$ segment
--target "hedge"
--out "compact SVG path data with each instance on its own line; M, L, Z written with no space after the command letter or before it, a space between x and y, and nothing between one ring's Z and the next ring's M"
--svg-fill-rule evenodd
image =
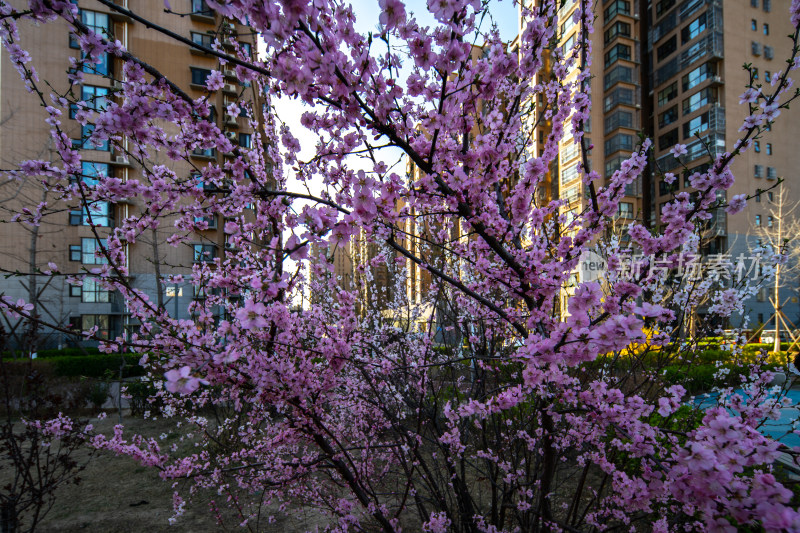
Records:
M119 377L120 363L120 354L98 354L100 355L51 357L32 360L7 360L3 362L12 374L25 372L29 364L36 371L63 377L76 377L81 376L86 377L103 378L108 370L115 377ZM126 364L123 371L123 377L131 377L145 375L145 370L138 363L140 354L123 354Z

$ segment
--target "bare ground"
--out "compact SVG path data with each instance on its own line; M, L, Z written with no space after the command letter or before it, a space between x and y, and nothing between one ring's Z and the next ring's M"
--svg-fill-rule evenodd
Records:
M173 516L172 504L173 484L159 478L156 469L141 466L128 457L119 457L107 452L97 452L90 458L86 468L80 475L80 484L62 486L57 490L55 504L38 527L37 532L56 533L84 531L110 533L203 532L239 530L236 513L230 510L224 511L224 527L218 524L209 509L209 503L215 496L220 506L224 508L224 498L211 493L203 495L188 504L185 513L171 525L168 520ZM312 530L325 525L324 518L312 512L293 511L289 517L278 515L273 523L261 525L257 531L293 533ZM169 444L180 441L172 421L160 420L144 420L127 416L123 421L127 430L150 436L168 435L162 442ZM106 420L91 420L98 431L108 434L118 421L117 414L110 414ZM81 450L76 458L86 460L89 456L89 450Z

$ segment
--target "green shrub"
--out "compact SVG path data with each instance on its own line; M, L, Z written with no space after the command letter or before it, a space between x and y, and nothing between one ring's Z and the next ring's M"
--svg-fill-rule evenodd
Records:
M42 363L52 364L56 376L81 376L103 378L108 370L116 379L119 375L122 356L125 360L125 366L123 370L123 377L131 377L144 375L144 369L138 363L140 356L136 354L98 354L100 355L55 357L42 360Z

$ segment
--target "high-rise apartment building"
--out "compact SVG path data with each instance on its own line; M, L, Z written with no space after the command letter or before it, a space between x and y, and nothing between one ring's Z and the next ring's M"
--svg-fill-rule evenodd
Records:
M67 284L64 278L32 275L37 270L46 270L49 261L55 262L63 273L83 273L106 261L96 253L99 242L88 221L90 217L101 240L117 222L144 209L140 199L120 203L94 202L88 210L65 203L62 209L52 209L37 228L7 221L21 207L59 201L31 179L23 182L3 180L0 192L0 266L4 273L16 272L32 274L0 278L0 293L37 303L37 311L44 319L78 331L98 326L100 334L113 337L130 325L123 302L89 278L80 286ZM181 43L92 0L78 0L82 23L110 38L117 39L138 58L152 66L196 99L207 95L214 107L209 120L214 121L235 144L248 148L254 135L245 112L263 113L254 87L238 82L234 71L221 66L217 58ZM192 244L175 248L166 243L174 228L167 222L127 247L131 285L146 292L153 301L161 301L170 314L186 318L188 303L204 295L194 293L192 284L165 285L157 281L168 274L190 273L194 263L214 260L225 251L224 221L219 217L208 217L193 233ZM16 71L3 53L0 89L0 157L6 170L27 159L56 160L44 114L37 100L27 93ZM119 5L129 6L136 14L208 48L217 37L227 53L254 53L255 38L250 29L214 14L203 0L172 0L173 13L166 12L162 0L119 1ZM84 183L91 184L98 175L113 176L123 180L143 179L140 166L126 151L129 142L93 144L88 138L92 129L73 120L77 105L63 110L63 127L81 153ZM46 31L21 23L21 46L29 51L41 80L50 82L58 92L67 89L68 56L78 58L81 53L65 22L47 24ZM75 98L96 111L111 101L118 101L124 77L121 60L107 55L94 67L84 68L84 80ZM168 165L179 176L198 180L197 187L204 187L198 173L207 164L222 164L232 155L197 149L184 161L173 161L164 154L153 153L148 163ZM55 331L40 331L38 347L62 345L72 340L69 335ZM209 94L204 83L212 70L222 70L226 82L221 90ZM22 334L11 320L3 324L12 344L19 343ZM236 101L242 109L241 116L228 116L226 107Z
M594 31L591 35L591 118L586 130L589 166L608 179L637 146L641 133L653 140L653 163L639 182L629 187L618 211L618 230L625 239L624 226L634 218L659 229L662 209L677 191L694 191L689 182L692 173L707 170L709 157L730 150L741 134L737 131L750 110L738 102L747 83L762 84L768 93L771 77L785 67L784 58L791 46L787 36L793 32L784 2L774 8L770 0L752 0L724 3L720 0L612 0L594 4ZM717 273L740 269L742 258L750 271L754 249L763 244L782 243L790 217L783 216L783 234L777 239L779 210L786 214L800 199L800 191L793 185L792 170L800 165L800 152L792 149L792 140L799 130L796 122L783 116L731 166L737 181L727 195L746 194L755 195L744 211L730 216L720 207L702 229L702 251ZM578 172L581 150L567 134L560 144L558 167L558 196L568 202L567 211L579 210L589 199ZM572 19L579 0L565 0L558 9L558 44L566 54L580 36L580 25ZM769 322L774 310L772 289L765 288L745 304L751 325ZM800 318L797 296L797 274L787 269L779 299L786 316ZM669 152L677 144L686 144L688 153L678 161ZM579 68L577 61L566 81L576 78ZM773 187L780 176L786 180L779 188ZM752 72L742 68L744 62L752 65Z
M738 130L750 112L747 104L739 104L740 96L748 84L762 85L764 93L769 94L771 77L785 69L791 43L787 36L794 32L788 16L788 3L768 0L745 0L734 2L715 0L660 0L648 2L644 12L648 22L647 51L652 67L650 74L651 123L655 154L656 170L651 191L654 222L659 225L661 209L676 191L694 191L688 180L694 172L708 168L709 153L714 155L732 150L734 144L743 134ZM724 263L724 269L733 271L743 263L749 272L754 266L754 250L761 245L782 245L783 238L793 238L779 223L790 225L791 216L779 221L778 211L786 213L800 201L800 192L793 174L800 165L800 155L795 142L800 129L793 109L785 112L744 154L735 159L731 167L736 180L727 194L728 199L739 194L753 195L745 210L732 216L719 208L702 232L702 245L711 262ZM768 323L774 311L774 290L766 287L746 303L751 325ZM784 313L794 322L800 316L797 294L798 274L788 267L778 299ZM688 153L678 161L668 151L677 143L686 144ZM670 185L659 173L672 173L677 176ZM777 178L786 180L776 188ZM800 210L795 210L795 221L800 215ZM742 67L749 63L751 71Z

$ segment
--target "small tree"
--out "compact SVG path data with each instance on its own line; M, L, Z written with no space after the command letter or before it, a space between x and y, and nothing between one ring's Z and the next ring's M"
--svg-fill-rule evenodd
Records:
M253 530L261 518L299 504L326 512L336 530L541 531L626 528L731 530L735 525L758 524L766 530L800 529L800 517L772 470L780 445L757 431L780 404L768 387L772 376L756 365L746 379L747 399L723 392L714 408L694 411L683 387L666 382L667 366L699 363L692 342L680 343L662 332L694 296L676 289L665 302L662 270L678 270L685 252L697 252L697 225L716 209L741 210L748 198L720 199L733 181L729 165L795 97L788 74L797 66L800 5L792 3L793 32L788 62L772 88L749 86L743 96L751 113L730 152L711 155L708 170L690 178L697 195L678 194L662 213L663 231L651 231L637 221L628 226L629 243L605 239L626 187L639 178L648 162L648 140L606 182L586 165L584 133L589 110L588 36L595 20L588 1L580 0L576 18L581 30L572 50L551 47L560 26L555 1L521 9L526 23L514 49L483 24L487 11L480 3L455 0L428 2L435 26L422 26L398 0L381 0L380 28L367 36L357 33L351 8L338 2L207 2L218 15L248 23L266 39L266 56L255 61L218 40L210 47L191 41L113 1L98 0L105 8L223 61L245 82L255 86L273 113L277 97L298 98L312 106L302 116L302 126L318 137L314 155L301 162L296 131L249 113L256 130L253 148L235 147L209 116L208 98L192 98L176 82L82 23L72 2L33 1L26 12L3 5L3 43L26 86L43 104L62 163L25 161L11 177L46 175L64 200L141 198L144 209L121 222L107 241L101 283L120 292L142 331L103 344L137 350L163 387L158 393L167 416L181 416L196 428L197 453L174 458L154 440L123 433L92 439L93 446L134 456L169 479L184 478L226 494ZM127 151L141 169L141 180L68 183L82 157L62 136L62 110L71 103L69 93L48 95L16 41L16 23L20 20L66 21L89 64L108 52L124 65L125 84L105 110L77 114L78 121L95 124L93 136ZM177 320L126 279L125 244L147 236L168 214L179 213L175 228L190 227L196 217L224 214L229 253L194 266L191 283L218 290L191 304L192 320ZM356 292L337 287L329 264L304 264L309 247L345 246L356 236L388 252L363 254L362 273L393 256L400 275L384 309L367 308ZM562 201L536 197L558 153L565 123L583 154L588 207L567 218ZM610 264L620 264L633 248L645 256L626 277L612 273L606 283L577 281L562 313L562 297L583 251L602 248ZM196 147L230 153L230 159L202 168L203 179L219 188L201 193L166 165L154 165L145 154L162 151L181 162ZM719 289L707 283L692 288L711 301L710 314L724 318L739 308L747 289ZM403 287L411 265L426 273L425 302L408 301ZM386 148L401 151L418 170L409 180L385 163ZM553 125L538 151L523 125L532 120ZM215 70L205 83L208 95L223 88L224 74ZM330 295L299 309L291 304L305 295ZM30 315L23 302L3 301L6 311ZM553 75L534 84L548 56ZM179 246L191 237L177 231L168 242ZM367 169L352 167L356 155L366 156ZM447 313L419 313L421 302ZM442 325L454 334L437 337ZM483 39L481 55L471 44Z

